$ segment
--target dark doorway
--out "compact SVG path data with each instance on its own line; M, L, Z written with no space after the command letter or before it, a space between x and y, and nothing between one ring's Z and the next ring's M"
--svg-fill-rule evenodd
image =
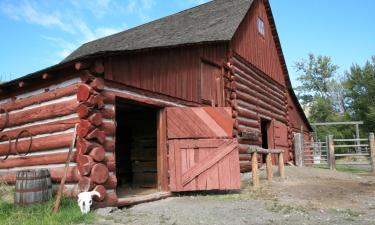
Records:
M262 148L267 149L269 148L269 133L270 121L265 119L261 119L261 132L262 144Z
M116 131L116 174L118 182L117 191L118 197L137 195L149 194L156 191L157 185L157 115L158 109L151 107L133 103L118 99L116 101L116 120L117 124Z

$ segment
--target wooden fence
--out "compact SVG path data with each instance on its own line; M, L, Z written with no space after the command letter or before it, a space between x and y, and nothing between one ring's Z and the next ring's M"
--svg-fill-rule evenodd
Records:
M362 166L370 165L372 173L375 173L375 148L374 133L370 133L369 138L341 139L334 139L333 135L326 136L326 141L304 141L302 134L295 134L294 139L294 147L296 159L296 166L327 165L331 170L335 170L337 165Z

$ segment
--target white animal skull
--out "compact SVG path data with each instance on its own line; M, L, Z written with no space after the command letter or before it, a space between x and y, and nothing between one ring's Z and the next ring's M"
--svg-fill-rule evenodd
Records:
M100 193L96 191L92 191L90 192L82 192L79 194L78 195L78 204L82 213L83 214L87 214L90 210L90 208L92 204L92 197L95 195L99 197L100 197Z

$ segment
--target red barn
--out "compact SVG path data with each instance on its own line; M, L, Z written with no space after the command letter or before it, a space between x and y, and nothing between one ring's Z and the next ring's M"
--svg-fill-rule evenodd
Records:
M118 205L125 204L121 197L128 195L146 194L158 191L186 191L240 188L239 174L250 170L248 147L254 145L270 148L281 148L285 150L284 161L293 161L292 139L294 132L304 132L307 137L311 129L292 89L271 9L268 0L216 0L119 33L84 44L59 64L0 85L0 137L0 155L4 160L0 160L0 172L5 180L14 183L16 171L31 168L48 168L56 185L61 180L74 127L77 123L77 144L74 150L74 159L70 164L66 186L72 196L82 189L98 189L104 194L103 205Z

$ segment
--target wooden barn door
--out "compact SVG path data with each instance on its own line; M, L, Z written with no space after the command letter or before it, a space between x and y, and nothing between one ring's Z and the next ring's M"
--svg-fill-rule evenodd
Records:
M181 108L173 107L167 109L167 134L168 140L169 182L170 190L174 192L183 191L210 190L221 190L240 189L240 174L238 148L237 140L232 138L233 125L230 108L197 107L191 108Z
M274 144L274 148L277 149L283 149L284 151L284 162L286 162L288 161L288 157L289 151L288 153L289 148L288 143L288 132L287 125L284 124L280 122L274 120L273 123ZM275 164L277 160L277 157L275 157Z

